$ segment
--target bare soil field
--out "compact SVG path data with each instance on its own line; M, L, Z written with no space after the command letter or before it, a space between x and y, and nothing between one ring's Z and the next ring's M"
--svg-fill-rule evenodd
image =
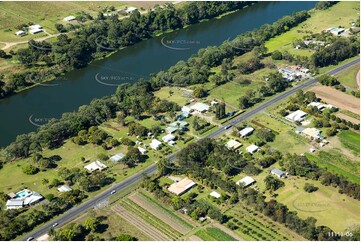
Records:
M173 217L168 213L167 212L156 205L149 201L140 194L136 193L129 197L133 202L134 202L146 210L150 213L157 217L164 222L180 233L185 234L189 232L192 228L180 222L180 221Z
M193 235L189 237L188 240L189 241L204 241L201 239L197 236L195 235Z
M142 231L145 234L157 241L167 241L170 239L165 236L158 230L152 226L148 224L148 223L138 216L131 213L126 210L126 209L119 205L115 205L112 209L122 217Z
M337 113L336 116L342 119L344 119L351 122L355 124L360 124L360 120L357 119L349 116L345 114L341 113Z
M360 114L360 99L357 98L353 96L346 94L331 87L327 86L318 85L308 89L311 91L315 92L317 97L321 98L324 101L328 103L336 106L341 109L344 109L357 114Z

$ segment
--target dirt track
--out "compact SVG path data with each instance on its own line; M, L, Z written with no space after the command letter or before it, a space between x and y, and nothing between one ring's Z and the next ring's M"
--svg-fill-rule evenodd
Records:
M355 124L360 124L360 120L357 119L349 116L342 113L337 113L336 116L342 119L344 119L351 122Z
M337 90L335 88L327 86L318 85L308 89L311 91L315 92L317 97L321 98L324 101L328 103L336 106L341 109L348 110L354 113L359 114L360 114L360 99Z

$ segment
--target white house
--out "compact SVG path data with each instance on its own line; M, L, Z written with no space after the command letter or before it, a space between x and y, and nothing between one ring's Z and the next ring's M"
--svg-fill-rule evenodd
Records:
M206 104L198 102L198 103L195 104L191 106L191 110L192 109L201 113L207 112L210 108L210 106Z
M218 192L214 191L213 190L210 194L210 196L217 198L217 199L221 197L221 196Z
M114 162L118 162L122 160L125 156L123 153L119 153L110 157L110 160Z
M155 150L159 149L162 144L159 140L155 139L153 139L150 144L150 147Z
M286 178L287 176L288 175L284 172L276 168L272 168L274 169L271 169L270 173L277 176L277 177L282 178Z
M257 150L258 152L259 147L253 144L251 145L246 148L247 152L252 153L256 152Z
M178 182L174 182L173 184L169 186L168 190L178 196L182 195L183 194L197 184L187 177Z
M226 147L231 150L235 150L241 147L242 145L243 144L235 140L230 140L226 143Z
M60 192L68 192L73 190L69 187L70 186L65 185L63 185L59 187L56 189Z
M25 189L16 193L14 198L7 200L6 205L8 210L9 209L17 209L21 208L25 206L29 206L34 205L43 199L43 196L38 193L34 191L31 191L27 189Z
M239 185L243 184L243 188L245 188L256 182L252 177L247 176L236 182L237 185Z
M18 31L14 34L17 36L24 36L25 34L26 33L22 30Z
M77 18L74 16L68 16L63 19L63 20L67 22L69 22L74 20Z
M175 138L175 136L171 134L169 134L163 137L162 138L163 142L167 143L174 140Z
M241 137L244 137L250 135L254 130L255 129L251 127L247 127L243 129L239 132Z
M145 155L147 152L147 150L141 147L138 147L139 152L143 155Z
M102 163L98 160L95 161L86 166L83 167L90 172L92 172L98 170L102 171L103 170L107 168L107 166Z
M303 121L305 117L307 114L307 113L301 110L298 110L286 116L285 118L293 122L299 121Z
M312 102L307 105L308 106L316 107L318 110L322 111L325 107L326 108L330 109L334 107L337 108L337 107L330 104L326 104L318 102Z
M126 13L130 13L138 9L134 7L128 7L125 11Z

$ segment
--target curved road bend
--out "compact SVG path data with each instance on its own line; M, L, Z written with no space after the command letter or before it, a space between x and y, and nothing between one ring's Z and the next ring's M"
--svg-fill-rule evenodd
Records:
M96 206L98 202L108 199L111 195L111 190L115 190L118 192L126 189L132 185L140 181L143 173L149 175L155 173L157 169L157 164L152 165L121 182L116 184L100 194L93 198L79 205L74 207L62 215L58 218L52 220L44 225L39 229L35 231L29 233L25 236L19 239L23 241L30 237L37 238L47 233L50 228L52 228L52 224L57 223L60 225L64 225L66 223L71 221L83 213L92 208ZM316 83L316 79L312 78L307 81L286 91L238 117L228 123L233 126L241 122L266 109L272 105L284 99L293 94L300 89L304 89ZM327 74L333 75L354 65L359 64L360 58L358 58L343 65L327 72ZM226 132L223 126L208 135L203 138L214 138ZM174 161L176 157L176 152L168 157L170 161Z

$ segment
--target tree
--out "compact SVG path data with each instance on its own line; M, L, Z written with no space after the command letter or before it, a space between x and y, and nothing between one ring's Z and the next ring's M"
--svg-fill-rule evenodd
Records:
M239 103L239 107L242 109L246 109L252 106L252 104L249 97L245 96L243 96L238 99Z
M198 87L194 90L193 94L195 97L200 98L204 97L208 94L207 93L202 87Z
M275 60L282 60L283 57L281 52L278 50L276 50L272 52L272 59Z
M0 58L5 58L7 54L6 53L4 50L0 50Z
M98 228L99 224L99 221L95 218L87 218L84 223L84 225L85 229L90 231L92 232L96 232Z
M25 174L31 175L35 174L39 171L38 168L30 164L25 164L22 169Z
M281 187L284 186L284 182L278 179L277 179L270 175L268 175L264 180L266 187L267 190L275 191Z
M118 235L115 239L115 241L137 241L138 239L128 234L122 234Z
M311 193L318 190L318 187L316 187L313 185L309 183L306 183L304 186L304 190L309 193Z

